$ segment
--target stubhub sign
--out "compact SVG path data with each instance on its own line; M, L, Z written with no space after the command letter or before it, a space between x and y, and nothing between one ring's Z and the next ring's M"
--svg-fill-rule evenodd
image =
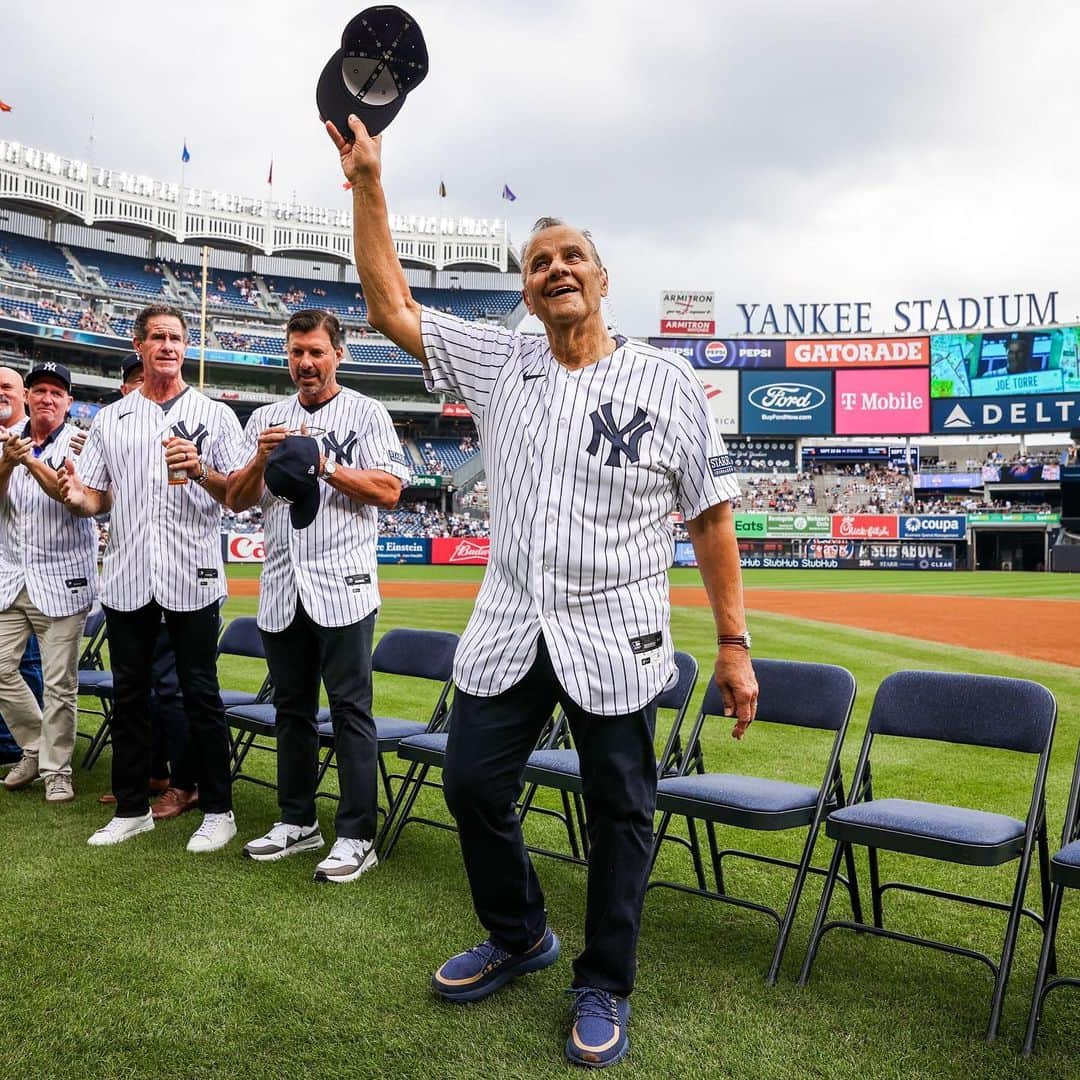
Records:
M831 434L833 429L833 407L832 372L800 371L783 374L745 370L741 375L741 431L746 434L820 435Z
M1064 394L1016 397L998 397L934 399L932 403L932 432L936 434L1041 431L1066 431L1080 426L1080 394Z

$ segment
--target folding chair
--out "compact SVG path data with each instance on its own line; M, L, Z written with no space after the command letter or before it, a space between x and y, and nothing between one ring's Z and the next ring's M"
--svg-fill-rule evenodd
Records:
M887 677L877 691L856 768L849 805L828 815L825 832L836 843L798 983L805 986L823 934L838 926L977 959L988 966L995 978L986 1037L988 1043L996 1037L1021 918L1025 914L1042 926L1044 918L1022 906L1034 848L1038 845L1043 911L1048 911L1050 888L1044 794L1046 772L1056 719L1057 703L1048 689L1031 681L990 676L902 670ZM871 787L871 751L877 736L893 736L1014 751L1038 756L1026 820L984 810L898 798L874 799ZM883 927L882 897L889 888L1009 912L999 961L981 952ZM1018 860L1011 903L905 883L879 881L878 849L965 865L991 867ZM874 923L825 921L844 844L868 847Z
M568 743L569 726L562 716L549 745L530 754L524 775L527 788L519 810L522 826L531 811L556 817L565 824L571 854L532 845L527 848L530 852L580 864L587 864L589 843L582 798L583 789L578 754ZM670 728L657 764L658 778L678 770L682 758L680 738L680 730L697 682L698 663L690 654L677 651L674 656L678 675L676 683L655 701L657 711L673 712ZM540 787L556 790L560 793L563 810L559 811L535 805L536 795ZM581 837L580 850L577 838L578 831Z
M78 660L78 697L97 697L99 704L99 709L80 708L78 712L102 717L97 731L92 734L80 730L76 733L89 741L83 761L83 767L88 770L93 767L109 739L111 730L113 684L111 672L104 668L103 650L106 642L105 612L99 608L90 612L84 626L83 636L85 644Z
M711 680L689 738L684 766L677 776L663 778L658 782L657 810L663 815L653 844L653 865L665 840L679 839L668 832L673 815L686 818L696 864L699 860L693 821L706 822L716 888L705 888L700 875L697 888L666 880L651 881L647 888L664 887L699 895L770 915L777 922L778 932L765 983L772 985L776 980L808 873L825 874L825 870L811 865L821 822L829 809L843 806L845 800L839 759L855 696L855 678L844 668L830 665L755 658L752 663L760 690L755 724L778 724L833 733L820 782L816 786L746 775L704 771L700 737L706 720L716 717L725 728L734 721L725 715L722 693ZM725 885L722 864L724 857L736 857L795 870L795 876L783 914L769 906L729 894ZM716 824L757 831L775 831L802 828L808 830L798 862L754 852L728 848L719 851L716 840ZM856 918L861 917L852 856L848 849L848 885ZM740 745L732 742L727 757L736 755Z
M443 723L447 714L454 656L458 640L457 634L442 631L393 628L381 637L372 653L372 672L435 682L439 687L437 700L427 721L375 716L380 774L389 804L393 801L391 780L402 778L387 769L383 755L395 751L403 738L432 729ZM251 748L276 752L276 724L274 707L268 692L267 698L259 703L230 708L226 714L230 724L244 732L234 749L233 777L275 789L276 783L242 773L243 762ZM322 752L317 775L317 788L321 784L333 761L333 734L329 708L321 708L316 716Z
M1046 997L1051 991L1063 986L1080 986L1080 978L1066 977L1047 978L1057 974L1056 949L1056 935L1065 889L1080 889L1080 749L1074 767L1062 839L1062 847L1053 857L1050 864L1052 891L1044 929L1044 939L1037 970L1028 1022L1022 1052L1027 1058L1033 1051Z

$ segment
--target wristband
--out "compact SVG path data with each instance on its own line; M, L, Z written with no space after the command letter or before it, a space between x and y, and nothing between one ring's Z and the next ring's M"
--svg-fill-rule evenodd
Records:
M722 646L726 645L739 646L747 650L751 648L752 639L749 631L742 634L734 635L718 635L717 640L717 645Z

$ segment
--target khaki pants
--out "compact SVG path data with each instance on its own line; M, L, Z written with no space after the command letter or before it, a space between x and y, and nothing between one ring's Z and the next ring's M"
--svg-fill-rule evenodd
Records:
M38 753L40 773L70 773L77 725L78 660L87 612L51 619L32 604L24 586L11 607L0 613L0 713L23 752ZM41 653L44 684L44 713L17 669L31 633L37 636Z

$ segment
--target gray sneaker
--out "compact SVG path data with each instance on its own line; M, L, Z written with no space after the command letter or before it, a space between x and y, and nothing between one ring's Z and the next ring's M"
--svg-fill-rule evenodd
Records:
M243 850L244 857L258 861L273 861L299 853L321 849L324 843L318 823L308 826L297 826L276 822L267 834L246 844Z
M24 752L19 762L8 772L3 781L4 786L10 791L19 790L27 786L39 777L38 756L37 752Z
M75 796L71 774L63 773L50 773L44 777L45 801L52 803L66 803L74 800Z

